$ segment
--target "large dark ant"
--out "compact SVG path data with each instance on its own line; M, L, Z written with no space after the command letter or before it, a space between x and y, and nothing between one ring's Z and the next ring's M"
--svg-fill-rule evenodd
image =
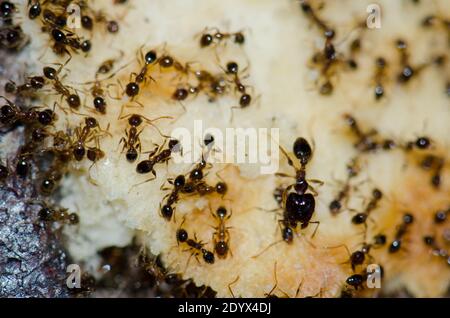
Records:
M229 229L231 228L226 226L225 221L229 219L232 214L228 214L226 207L221 206L217 209L215 214L213 214L214 218L218 219L218 226L214 228L216 230L213 234L214 249L219 258L225 258L230 250L229 242L230 240Z
M295 156L299 161L301 165L301 168L296 168L292 160L284 149L281 146L280 148L288 160L288 164L296 170L295 182L287 187L284 192L284 213L285 221L289 221L290 225L301 223L301 230L307 227L309 223L313 223L320 224L317 222L312 222L310 221L315 210L315 199L312 193L305 193L309 189L315 193L314 189L308 184L311 182L323 184L323 182L316 180L306 180L306 165L311 160L312 154L312 149L307 140L302 137L298 137L293 144L293 152ZM282 173L277 173L277 176L286 177L293 177ZM292 187L296 191L288 193Z
M203 33L200 39L200 45L202 48L211 46L212 45L216 45L227 39L232 39L235 44L242 45L245 41L245 37L242 31L235 32L229 33L225 33L221 32L218 28L214 28L210 29L206 28Z
M43 71L45 78L46 78L52 81L54 90L61 95L66 98L66 101L71 108L76 109L80 108L81 102L80 97L76 94L71 93L68 87L63 84L60 80L58 75L62 69L63 64L58 71L51 67L44 67Z
M184 223L184 219L183 222L180 226L180 227L177 231L176 235L177 241L178 244L183 243L187 244L190 249L192 253L191 256L193 255L196 257L201 253L204 261L209 264L213 264L215 260L214 253L211 252L207 250L203 247L205 245L201 241L197 241L194 235L194 239L189 238L187 231L182 228L182 224Z
M141 115L135 114L132 114L121 117L120 119L128 118L129 129L125 131L125 137L122 137L119 144L124 143L123 150L127 147L126 157L129 162L134 162L137 158L141 150L141 145L139 137L143 130L138 131L138 127L144 122L154 127L159 131L157 127L152 123L155 121L166 118L168 119L172 118L167 116L163 116L153 119L149 119Z
M408 229L413 222L414 218L412 214L406 213L403 217L401 225L398 226L395 234L395 238L390 245L388 249L389 253L394 253L398 252L401 248L402 239L403 237L406 233Z

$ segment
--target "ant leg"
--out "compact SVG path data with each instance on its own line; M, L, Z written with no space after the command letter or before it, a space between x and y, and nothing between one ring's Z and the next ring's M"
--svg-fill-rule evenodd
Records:
M229 284L228 285L228 290L233 298L235 298L235 296L231 288L231 286L237 282L240 278L240 276L238 275L235 280L234 280Z
M320 224L320 221L313 221L315 222L308 222L311 223L317 224L316 225L315 229L311 237L312 238L314 237L317 231Z

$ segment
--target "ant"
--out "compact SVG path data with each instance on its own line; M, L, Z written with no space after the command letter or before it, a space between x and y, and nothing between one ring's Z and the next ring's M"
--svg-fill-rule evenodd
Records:
M295 183L291 184L285 189L283 194L284 210L284 220L281 221L284 226L283 232L287 238L292 237L288 225L296 225L298 221L301 225L301 230L307 227L309 223L314 223L319 224L319 222L312 222L310 221L315 210L315 199L313 194L305 192L309 189L315 193L315 190L308 184L311 182L322 184L324 182L317 180L306 180L306 166L312 158L312 148L306 139L302 137L298 137L293 144L293 152L295 156L299 161L302 166L299 168L295 167L294 163L285 150L281 146L280 148L282 152L288 160L288 164L295 169ZM282 173L277 173L276 176L287 177L293 177ZM288 193L292 187L296 191Z
M32 97L38 90L42 89L45 83L45 79L41 76L32 76L34 77L29 77L25 83L20 85L15 85L17 84L12 81L10 81L5 84L5 91L9 93L19 95L17 96Z
M385 91L382 82L386 76L386 70L387 64L386 60L382 57L378 57L376 60L375 65L376 69L375 73L375 77L374 81L375 81L374 95L376 100L377 100L381 99L384 95Z
M144 56L140 49L140 59L143 60L144 64L138 74L134 73L130 73L130 80L126 87L125 92L127 96L133 98L139 94L140 90L140 84L146 81L147 75L148 67L158 61L157 53L153 50L148 51ZM132 82L131 78L134 74L135 79ZM150 79L154 79L151 76Z
M4 97L0 96L2 98L8 103L0 108L0 123L7 125L12 125L19 122L26 124L39 124L43 126L49 126L56 120L56 116L52 109L45 109L41 111L37 111L35 106L28 110L23 110L13 103Z
M157 163L161 163L168 162L172 154L172 152L176 152L180 150L180 145L179 141L175 139L171 139L168 144L168 148L164 149L165 141L162 146L157 146L154 150L149 153L149 158L138 163L136 169L137 173L141 174L145 174L150 172L154 175L154 179L149 179L148 181L154 180L156 177L156 173L154 167Z
M363 132L360 127L356 119L352 116L348 114L344 114L344 118L353 134L358 138L357 141L354 145L355 148L362 152L367 152L377 150L378 146L377 142L374 140L373 136L377 134L377 131L373 129L367 132Z
M400 39L396 41L396 46L398 50L400 53L400 63L402 67L401 73L397 75L397 80L400 84L404 84L410 81L413 76L423 70L427 65L426 63L415 68L410 65L409 61L408 46L407 44L404 40Z
M425 245L429 246L433 249L431 251L434 256L436 256L441 257L445 259L446 263L450 265L450 260L449 253L444 249L439 247L434 237L432 236L424 236L423 240L424 240Z
M252 96L247 92L247 86L243 85L240 78L238 74L239 72L239 65L235 62L232 61L227 63L226 68L226 74L227 74L232 76L232 80L235 86L235 88L238 92L242 94L240 98L239 99L239 104L241 108L245 108L250 105L252 100Z
M210 29L206 28L200 39L200 47L204 48L212 45L216 45L227 39L232 39L234 43L240 45L244 44L245 40L245 37L242 31L240 31L232 33L225 33L221 32L218 28L214 28Z
M174 204L179 200L179 193L184 187L186 183L186 180L184 175L179 175L172 181L173 180L168 180L168 182L174 186L172 192L166 195L163 200L167 197L167 201L166 202L162 207L160 206L161 215L167 220L170 221L174 211L174 208L171 206ZM164 190L166 189L161 189Z
M401 247L402 239L402 238L406 233L409 227L413 222L415 217L411 214L407 213L403 216L402 224L401 225L397 227L397 230L395 234L395 238L392 242L389 247L389 253L395 253L399 251Z
M72 94L69 89L69 88L64 85L60 80L58 75L62 69L63 65L62 64L58 71L51 67L43 67L43 71L45 78L49 79L49 80L53 81L53 87L55 91L65 97L67 102L70 107L74 109L78 109L81 104L80 97L76 94Z
M94 129L100 131L98 122L95 118L91 117L87 117L85 120L85 126L81 125L75 128L75 139L73 142L71 147L73 156L74 156L75 160L80 161L83 159L86 152L86 144L94 139L99 137L95 133Z
M432 175L430 181L431 185L435 188L439 188L441 184L441 174L445 164L445 159L434 155L428 154L423 159L420 163L420 167L425 170L428 170L433 169Z
M218 226L214 228L217 230L213 233L214 249L219 258L226 258L229 250L231 252L229 248L229 243L230 237L228 229L231 229L225 225L225 221L229 219L232 214L228 214L226 207L221 206L217 209L215 214L213 214L214 218L218 219Z
M61 209L55 209L50 207L44 202L37 202L33 204L37 204L42 207L38 213L40 220L46 222L60 222L69 224L74 225L79 223L79 216L75 213L68 213L68 209L63 208Z
M163 116L153 119L149 119L141 115L135 114L125 116L121 117L120 119L128 118L129 130L125 129L125 137L122 137L119 144L124 143L123 150L127 147L126 158L129 162L134 162L137 158L141 150L141 145L139 136L143 130L138 131L138 127L144 122L151 125L159 131L159 129L152 123L155 121L166 118L172 118L168 116Z
M359 212L355 215L352 217L351 222L356 225L363 224L364 224L365 228L365 234L367 231L367 225L366 221L369 216L371 212L377 208L380 200L382 199L383 195L382 191L376 188L375 187L372 191L372 197L371 199L366 206L363 212Z
M190 239L186 230L183 229L182 226L185 220L183 220L183 221L176 233L177 242L178 244L183 243L187 244L190 249L192 252L191 256L194 255L197 257L198 254L201 253L204 261L209 264L213 264L215 260L214 254L211 252L202 247L205 245L201 241L197 241L194 234L194 239Z
M352 178L356 177L359 172L359 168L358 163L356 158L351 161L351 163L347 165L347 171L348 173L347 180L343 187L338 193L336 197L330 202L329 207L330 212L334 215L338 214L341 211L342 207L342 201L344 200L347 202L349 198L349 194L351 189L350 182Z
M345 245L343 245L346 249L349 255L349 258L348 263L350 263L352 270L355 271L355 269L358 265L362 265L365 261L366 257L366 255L371 258L373 257L369 254L372 248L378 248L383 246L386 242L386 236L383 234L379 234L374 237L374 239L373 243L368 243L364 242L359 250L356 251L350 254L349 250L348 249Z

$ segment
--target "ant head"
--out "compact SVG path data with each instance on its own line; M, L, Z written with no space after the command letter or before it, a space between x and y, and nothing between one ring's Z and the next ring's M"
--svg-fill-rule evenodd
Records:
M299 159L302 165L306 165L309 161L311 159L312 153L312 149L310 145L306 139L302 137L298 137L295 141L293 145L293 152L296 158Z

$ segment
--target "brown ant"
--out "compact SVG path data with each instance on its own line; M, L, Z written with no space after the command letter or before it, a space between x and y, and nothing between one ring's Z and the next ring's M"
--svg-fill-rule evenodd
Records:
M29 77L26 82L20 85L15 85L17 84L12 81L10 81L5 84L5 91L9 93L16 94L17 96L32 97L33 97L38 90L42 89L45 84L45 79L41 76L32 76L34 77Z
M174 139L171 139L168 144L168 148L164 149L165 141L161 146L157 146L154 150L149 153L149 158L138 163L136 168L136 172L140 174L145 174L151 172L155 177L144 182L154 180L156 177L156 173L154 167L156 164L161 163L168 162L173 152L179 151L180 144L178 140Z
M177 242L178 244L183 243L187 244L192 253L191 256L193 255L196 257L201 253L204 261L209 264L213 264L215 260L214 253L211 252L207 250L203 247L205 245L201 241L197 241L194 234L194 239L190 239L186 230L183 229L182 226L184 222L184 219L183 221L176 233Z
M168 116L163 116L153 119L149 119L141 115L135 114L131 114L118 118L121 119L128 118L128 122L129 128L125 130L125 137L122 137L119 144L124 143L123 150L127 147L126 157L129 162L134 162L137 158L141 150L141 145L139 136L143 130L138 131L138 127L144 122L156 128L161 135L162 135L158 128L152 122L162 119L168 119L173 118Z
M432 236L426 236L423 238L425 245L426 245L431 247L431 251L432 255L444 258L447 265L450 265L450 257L448 251L438 246L438 245L434 237Z
M231 228L226 226L225 221L229 219L232 214L228 214L226 207L220 206L213 215L218 221L218 226L214 228L216 230L213 234L214 249L219 258L226 258L229 250L231 252L229 248L229 244L230 238L229 231L227 231Z
M80 107L81 103L80 97L76 94L72 94L67 86L64 85L60 80L58 75L62 69L63 65L62 64L58 71L51 67L44 67L43 72L45 77L53 82L53 87L55 91L65 97L68 104L70 108L74 109L78 109Z
M227 39L232 39L235 44L242 45L245 41L245 37L242 31L235 32L231 33L225 33L221 32L218 28L214 28L210 29L206 28L203 33L200 39L200 47L204 48L212 45L216 45Z
M83 159L86 153L86 144L95 139L99 137L98 133L101 132L98 122L95 118L91 117L87 117L85 120L85 126L81 125L75 128L74 132L75 136L74 140L71 146L72 153L76 161L80 161Z
M171 192L165 196L163 200L167 197L167 201L166 202L162 207L160 205L160 210L161 214L165 219L169 221L172 217L174 210L173 205L176 204L179 199L179 194L180 192L184 187L186 183L185 176L183 175L179 175L173 180L168 180L169 183L173 185L173 188ZM164 189L162 188L162 190L166 190Z
M38 124L44 126L48 126L52 124L57 118L53 110L49 109L39 110L35 107L33 107L28 110L23 110L9 100L2 96L0 98L3 98L8 103L0 108L0 123L6 125L12 125L18 122L25 124Z
M36 202L33 204L37 204L42 207L38 213L40 220L46 222L57 222L66 223L74 225L79 223L79 216L75 213L68 213L68 209L63 208L61 209L55 209L50 207L44 202Z
M374 80L375 82L374 95L376 100L377 100L381 99L384 95L385 91L384 87L382 83L384 79L386 76L386 70L387 64L386 60L382 57L378 57L376 60L375 64L376 68Z
M383 193L379 189L375 188L372 191L372 197L371 199L366 206L363 212L359 212L355 215L352 217L351 222L356 225L364 224L365 230L364 235L366 235L367 229L367 222L366 224L367 219L372 211L374 211L378 206L379 202L382 198L383 197Z
M357 137L357 141L354 145L355 148L362 152L366 152L373 151L377 149L378 145L376 141L373 137L378 133L374 129L367 132L363 132L360 127L356 119L352 116L348 114L344 114L344 118L353 134Z
M232 77L232 82L234 83L235 87L235 88L241 95L239 99L239 104L240 108L245 108L250 105L252 101L252 97L247 91L247 86L243 84L242 83L239 74L239 65L235 62L231 61L227 63L225 72Z
M402 238L406 233L408 229L413 222L414 218L412 214L407 213L403 215L402 224L398 226L395 234L395 238L390 245L388 249L389 253L395 253L399 251L401 247L402 243Z
M347 179L341 190L340 190L335 198L330 202L329 207L330 212L334 215L338 214L342 208L342 201L344 200L347 202L349 198L349 194L351 189L350 182L352 178L356 177L359 172L359 166L357 158L353 158L347 166L347 172L348 174Z
M379 234L374 237L374 239L373 243L368 243L364 242L359 250L356 251L352 253L351 254L346 246L347 245L338 245L340 246L344 246L347 251L349 255L349 259L346 263L350 264L353 271L355 271L355 269L358 265L362 265L365 261L367 255L371 258L373 257L369 254L372 248L379 248L386 244L386 236L383 234Z

